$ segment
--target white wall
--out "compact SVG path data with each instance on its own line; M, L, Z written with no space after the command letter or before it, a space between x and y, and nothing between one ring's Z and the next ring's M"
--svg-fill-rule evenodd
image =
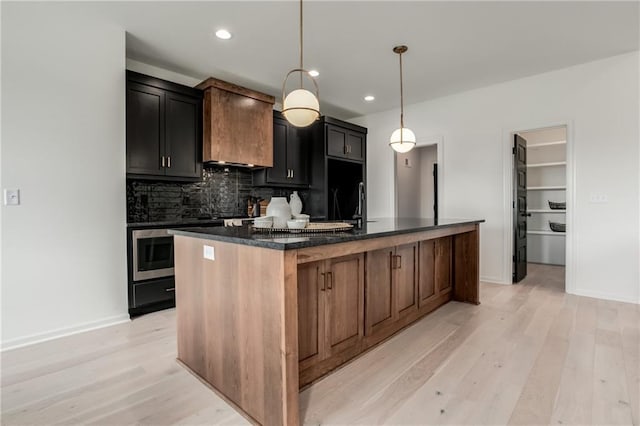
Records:
M67 333L127 320L125 212L125 34L123 30L77 13L76 6L56 3L2 3L2 138L1 175L3 188L20 188L22 202L20 206L2 207L2 347L6 348Z
M639 66L638 52L627 54L408 106L405 110L405 122L417 135L419 142L441 134L444 147L442 217L484 218L487 222L481 225L481 278L488 281L511 283L509 234L510 172L504 165L511 160L508 150L510 132L567 123L574 158L573 257L575 263L573 292L582 295L640 303L639 238ZM396 126L399 113L395 110L358 118L354 122L368 127L368 207L370 217L393 215L393 154L386 142ZM608 204L594 204L589 201L591 193L608 195Z

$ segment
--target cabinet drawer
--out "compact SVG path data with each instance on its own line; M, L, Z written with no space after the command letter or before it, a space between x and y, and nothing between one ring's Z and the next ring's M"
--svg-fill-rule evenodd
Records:
M137 284L133 284L133 307L139 307L145 305L174 299L175 295L175 281L173 277L164 279L146 282Z

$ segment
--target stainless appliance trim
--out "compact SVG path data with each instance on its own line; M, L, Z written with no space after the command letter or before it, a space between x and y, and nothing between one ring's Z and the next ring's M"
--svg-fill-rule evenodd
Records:
M166 237L171 236L166 229L145 229L143 230L136 230L132 231L132 259L133 281L138 281L156 278L174 276L174 268L165 268L146 271L138 271L138 240L143 238Z

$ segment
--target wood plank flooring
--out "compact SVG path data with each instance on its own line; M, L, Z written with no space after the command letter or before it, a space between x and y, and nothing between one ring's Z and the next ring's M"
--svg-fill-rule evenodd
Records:
M409 328L305 390L300 396L301 416L305 424L488 424L536 425L541 424L640 424L640 306L564 294L564 267L529 265L529 275L522 283L512 286L481 284L481 306L451 302ZM248 424L245 419L176 363L175 310L170 310L147 315L128 323L1 353L2 425L124 425L131 424L160 425L231 425Z

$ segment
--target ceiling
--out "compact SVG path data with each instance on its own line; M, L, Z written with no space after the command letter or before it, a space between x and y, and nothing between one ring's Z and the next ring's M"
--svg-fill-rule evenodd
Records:
M322 113L347 118L399 107L399 77L398 56L392 52L393 45L406 44L410 48L404 56L405 105L632 51L639 49L639 2L490 2L308 1L304 2L305 22L305 68L319 70L320 97ZM127 57L201 79L211 76L266 92L279 98L285 73L298 66L298 5L297 1L143 2L95 3L88 6L127 30ZM226 28L234 35L228 42L217 39L213 34L218 28ZM375 102L367 103L362 99L367 93L376 96Z

